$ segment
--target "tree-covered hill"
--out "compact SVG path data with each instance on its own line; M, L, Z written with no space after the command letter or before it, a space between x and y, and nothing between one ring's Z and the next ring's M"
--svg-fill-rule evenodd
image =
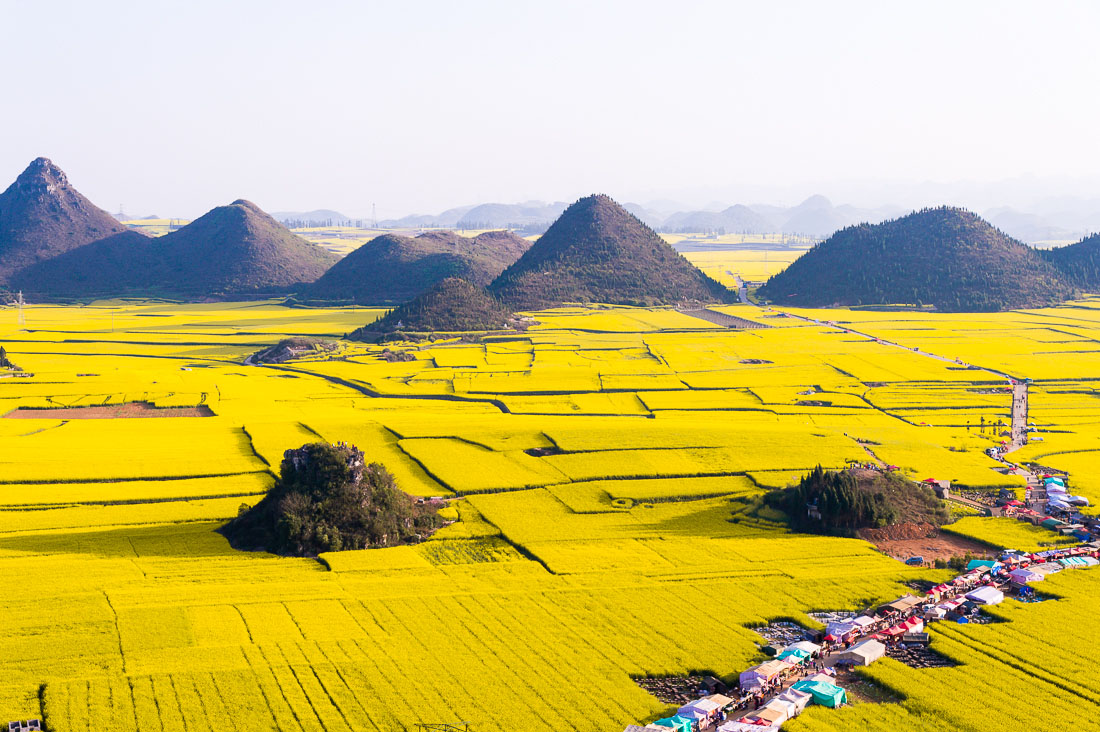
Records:
M757 294L780 305L818 307L881 304L931 304L944 311L995 311L1046 306L1073 297L1074 290L1062 273L1033 249L1005 235L978 216L966 210L950 207L926 209L880 224L863 224L842 229L792 263L787 269L771 278Z
M312 302L352 303L365 305L404 302L420 294L448 277L458 277L480 286L487 285L532 246L530 242L508 231L490 231L471 238L446 231L424 233L414 238L388 233L367 242L337 263L316 282L301 291L301 299Z
M507 305L517 310L530 310L556 306L566 302L594 302L633 305L663 305L686 301L730 301L734 295L726 288L703 273L679 254L651 229L606 195L591 195L572 204L522 257L490 285L490 290Z
M315 556L322 552L394 546L419 542L443 523L430 505L420 504L398 488L392 475L379 463L367 463L364 453L354 446L343 444L312 443L286 452L280 468L280 477L262 500L225 526L222 531L235 548L298 556Z
M67 298L113 297L123 295L175 297L189 299L235 295L286 294L321 276L337 259L332 253L291 233L250 201L240 200L218 207L183 228L153 240L132 232L123 232L22 270L12 282L33 296Z
M1038 250L1041 256L1056 267L1073 285L1091 293L1100 292L1100 234L1094 234L1074 244L1049 250Z
M354 332L349 336L354 339L372 340L394 334L447 333L499 330L511 327L514 321L509 310L484 289L458 278L447 278L412 300L393 310L381 319Z

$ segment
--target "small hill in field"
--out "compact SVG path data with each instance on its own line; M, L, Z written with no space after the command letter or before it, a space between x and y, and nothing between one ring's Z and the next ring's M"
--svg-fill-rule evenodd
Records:
M1100 292L1100 234L1093 234L1072 245L1046 250L1039 250L1040 255L1062 272L1065 278L1075 286L1092 293Z
M241 200L217 208L182 228L153 240L132 232L118 234L22 271L16 283L33 296L65 298L111 297L124 295L199 298L241 295L285 294L319 277L338 259L326 250L291 233L251 202Z
M495 280L489 288L507 305L518 310L530 310L557 306L566 302L594 302L633 305L660 305L688 301L729 301L734 294L707 276L680 255L651 229L606 195L594 195L581 199L569 207L522 257Z
M124 232L126 228L105 211L94 205L70 184L65 173L48 159L41 157L34 160L0 196L0 283L8 281L12 274L24 268L66 253L103 238Z
M959 208L943 207L919 211L881 224L863 224L842 229L797 259L784 271L772 277L757 294L778 304L812 307L849 306L880 304L931 304L944 311L992 311L1039 307L1061 302L1075 294L1060 272L1031 248L1005 235L975 214Z
M368 305L404 302L422 293L448 277L458 277L476 285L485 286L530 248L530 242L507 231L492 231L470 238L448 231L426 233L414 238L390 234L383 235L367 242L340 261L314 283L302 291L301 298L313 302L336 302Z
M514 327L515 322L510 311L486 290L459 278L446 278L412 300L395 309L379 320L364 326L350 335L351 339L370 340L395 334L452 333L500 330Z
M352 445L313 443L285 452L278 480L259 503L243 511L221 530L235 549L262 550L282 555L315 556L323 552L388 547L421 542L443 523L432 504L420 503L399 489L392 475L378 462L367 463L364 453Z
M765 503L786 513L792 529L809 533L853 535L860 529L875 529L902 523L942 525L950 519L949 511L929 486L911 481L900 474L861 469L827 471L818 466L793 486L766 494Z

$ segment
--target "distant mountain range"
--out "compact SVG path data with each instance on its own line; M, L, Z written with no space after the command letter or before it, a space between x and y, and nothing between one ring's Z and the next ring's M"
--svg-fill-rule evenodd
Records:
M798 235L822 239L845 227L863 223L878 223L904 214L910 209L900 206L864 208L844 204L834 205L826 196L814 195L797 205L789 207L763 204L741 204L669 211L669 201L649 207L635 203L622 204L624 208L654 230L666 233L725 233ZM1053 199L1037 203L1034 211L1025 211L1009 207L998 207L984 212L984 219L1014 238L1027 243L1076 240L1100 230L1100 201ZM383 228L513 228L526 233L541 233L561 214L566 204L531 201L518 204L491 203L453 208L436 215L414 215L377 222ZM275 216L284 221L284 213Z
M542 202L534 201L516 204L487 203L453 208L436 215L412 215L397 219L390 219L378 222L381 228L424 228L481 229L510 228L526 233L540 233L565 210L567 204L559 202L547 204Z
M670 233L745 233L749 234L784 233L821 238L844 226L864 221L876 222L900 213L901 208L861 209L850 206L835 206L823 196L814 196L791 208L774 206L737 204L721 210L683 210L668 214L634 203L621 204L623 208L652 229ZM492 203L450 209L438 215L416 215L381 221L379 226L393 228L416 227L435 227L469 229L488 228L512 228L528 233L541 233L565 211L566 203L545 203L533 201L519 204Z

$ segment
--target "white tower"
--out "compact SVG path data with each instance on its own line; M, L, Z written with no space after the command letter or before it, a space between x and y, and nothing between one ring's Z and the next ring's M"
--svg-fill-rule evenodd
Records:
M25 326L26 322L25 320L24 309L25 302L21 291L19 291L17 295L16 301L18 312L18 326Z

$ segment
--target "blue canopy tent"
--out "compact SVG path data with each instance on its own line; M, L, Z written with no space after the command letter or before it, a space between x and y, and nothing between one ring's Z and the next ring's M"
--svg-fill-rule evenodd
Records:
M810 654L804 650L796 648L788 648L781 653L778 657L781 660L787 661L789 663L799 663L810 657Z
M676 715L672 717L656 720L654 724L660 726L669 728L678 732L692 732L694 721L685 717Z
M835 708L847 703L846 691L842 688L828 682L805 679L794 684L791 688L810 694L813 698L814 703L831 708Z

